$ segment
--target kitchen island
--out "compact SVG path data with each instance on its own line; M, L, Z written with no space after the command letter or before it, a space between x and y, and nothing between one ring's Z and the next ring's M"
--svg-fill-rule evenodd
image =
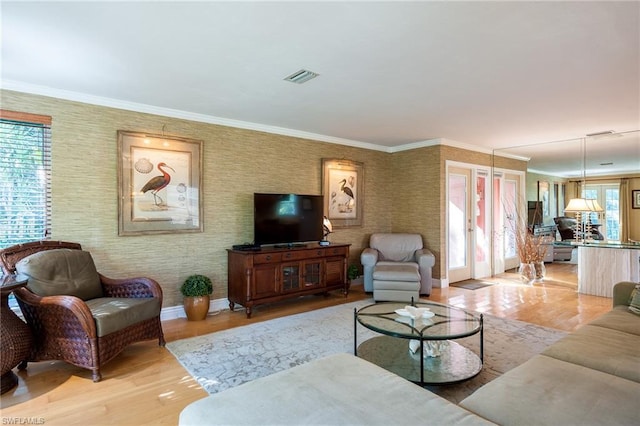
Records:
M640 282L640 244L619 243L600 241L578 243L578 293L607 297L612 297L614 284L623 281Z

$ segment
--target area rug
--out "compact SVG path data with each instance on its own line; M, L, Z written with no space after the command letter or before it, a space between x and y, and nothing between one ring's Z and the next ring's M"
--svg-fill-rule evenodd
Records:
M167 343L167 348L208 393L213 394L241 384L322 357L339 352L354 353L354 309L370 304L370 300L340 305L226 330L210 334ZM484 384L522 363L565 335L564 332L519 321L502 319L494 316L484 315L484 367L482 372L471 380L455 385L432 387L427 388L456 403ZM358 344L379 334L358 325ZM478 353L479 339L477 335L464 339L464 344Z
M482 280L471 279L449 284L454 287L462 288L470 290L475 290L497 284L494 282L484 281Z

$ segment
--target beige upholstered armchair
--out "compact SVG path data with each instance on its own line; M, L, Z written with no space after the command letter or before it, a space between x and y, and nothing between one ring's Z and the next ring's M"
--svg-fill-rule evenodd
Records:
M139 341L157 339L162 347L165 343L160 320L160 312L162 304L162 290L157 282L149 278L111 279L97 273L91 254L82 250L80 244L67 242L42 241L12 246L0 251L3 269L9 273L19 273L28 276L28 287L17 289L14 293L33 335L33 345L29 358L23 361L18 368L25 369L28 361L61 360L80 367L90 369L94 383L101 379L100 368L130 344Z
M379 301L401 301L410 302L412 298L417 301L421 295L429 296L432 289L432 269L435 263L435 257L428 249L424 249L421 234L387 233L371 234L369 247L362 252L361 259L364 275L364 289L368 292L373 292L374 300Z

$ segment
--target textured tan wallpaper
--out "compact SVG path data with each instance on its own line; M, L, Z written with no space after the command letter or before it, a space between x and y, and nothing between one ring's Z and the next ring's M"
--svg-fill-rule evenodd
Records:
M329 236L329 241L351 243L351 262L360 265L359 256L372 232L417 232L422 234L426 245L436 256L434 278L446 277L445 241L445 162L449 160L492 166L492 155L441 145L398 152L394 154L302 139L86 104L2 90L2 108L52 116L53 164L53 239L76 241L92 252L100 272L115 278L138 275L149 276L159 281L165 293L164 307L182 304L178 288L185 277L196 272L210 276L214 283L214 298L224 298L227 293L227 249L234 244L249 242L253 239L253 192L285 192L321 194L322 158L347 159L364 163L365 200L363 227L339 229ZM203 140L203 175L204 233L118 237L117 130L163 134L167 135ZM498 166L518 170L525 169L524 163L506 159Z
M177 288L187 276L193 273L200 273L210 276L214 283L213 299L225 297L227 292L227 249L235 244L252 241L253 236L253 192L289 192L313 194L321 194L322 158L344 158L364 163L365 187L364 223L362 228L337 229L330 237L331 242L351 242L351 261L359 265L359 256L371 232L391 231L391 154L339 145L134 112L2 90L2 108L52 116L52 177L53 239L77 241L93 254L99 271L110 277L149 276L159 281L164 291L164 307L183 303ZM204 232L198 233L119 237L117 221L117 129L162 134L163 125L165 134L203 140L203 176Z
M441 240L440 231L444 226L440 212L441 206L441 188L440 181L445 178L441 175L441 154L440 145L393 153L394 172L393 179L393 232L416 232L422 234L425 246L431 250L436 257L436 263L433 273L433 277L440 277Z

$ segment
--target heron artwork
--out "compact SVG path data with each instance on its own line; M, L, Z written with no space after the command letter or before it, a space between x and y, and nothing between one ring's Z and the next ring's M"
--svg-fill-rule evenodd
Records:
M141 190L142 194L151 191L154 198L154 205L159 206L164 203L163 199L157 193L164 188L169 184L171 180L171 176L164 168L169 169L175 173L174 169L163 162L157 164L157 169L163 174L152 178L145 184Z
M349 187L345 187L346 183L347 183L346 179L342 179L340 182L340 190L348 196L349 198L354 199L354 195L352 191Z
M340 186L340 191L344 194L346 198L346 202L339 204L339 210L342 212L350 212L353 208L354 203L355 205L355 199L354 194L351 188L344 185L348 184L346 179L343 179L339 182Z

